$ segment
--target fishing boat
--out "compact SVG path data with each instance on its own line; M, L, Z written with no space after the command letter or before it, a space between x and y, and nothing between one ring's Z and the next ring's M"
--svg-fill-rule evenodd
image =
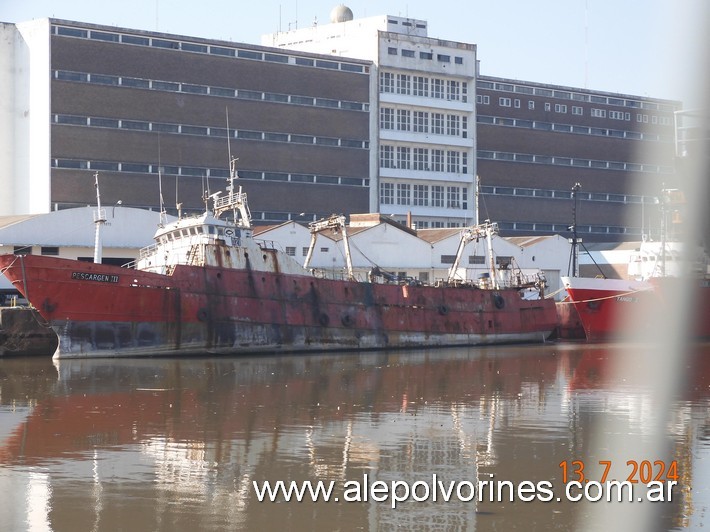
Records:
M681 283L686 282L684 278L666 276L640 280L570 277L562 277L562 281L577 312L588 341L610 341L637 337L644 332L636 317L647 315L648 310L668 308L667 301L682 288ZM698 339L710 339L710 278L690 278L692 300L688 302L692 307L690 314L692 318L688 328L688 333ZM641 329L630 327L634 324L640 325Z
M629 258L627 266L627 279L568 277L561 278L563 284L583 326L588 341L603 341L642 337L650 331L645 329L653 326L646 318L649 310L668 308L670 299L683 290L683 283L690 283L690 317L688 321L688 334L697 339L710 339L710 272L707 254L701 248L697 248L695 255L688 260L686 256L686 244L677 240L667 241L665 237L665 222L662 226L662 239L658 241L645 240ZM661 204L665 206L684 203L683 195L676 189L666 189L661 192L664 198ZM661 214L665 221L666 212Z
M254 239L246 192L235 185L237 174L232 161L226 192L211 194L212 207L198 216L181 216L170 224L162 217L152 245L141 250L135 263L123 267L45 256L8 254L0 257L0 270L57 333L59 342L54 358L296 352L360 349L402 348L546 341L556 326L555 302L548 298L529 299L520 295L535 287L544 290L544 280L504 283L493 273L479 282L465 282L451 278L431 285L373 272L365 281L356 279L349 256L345 216L334 216L310 224L312 239L304 267L273 244ZM328 278L308 266L319 232L341 230L347 262L342 278ZM488 222L462 230L462 242L485 235L490 239L498 227Z

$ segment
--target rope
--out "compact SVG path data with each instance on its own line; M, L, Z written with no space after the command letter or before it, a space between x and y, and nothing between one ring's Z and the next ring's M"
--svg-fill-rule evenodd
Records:
M606 300L615 298L622 297L633 294L650 290L650 288L646 289L634 290L622 293L604 297L588 299L584 300L576 301L564 301L558 302L564 304L586 303Z
M15 256L15 258L13 260L7 267L0 269L0 275L4 275L4 273L14 265L17 260L17 256Z
M567 290L563 287L545 296L545 299L549 299L553 298L558 294L565 290Z

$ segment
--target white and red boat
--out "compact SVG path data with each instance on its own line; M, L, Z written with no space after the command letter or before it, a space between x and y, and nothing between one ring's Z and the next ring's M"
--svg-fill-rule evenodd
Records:
M622 339L643 333L641 318L634 323L634 318L644 316L645 310L668 307L668 300L682 289L681 283L686 282L692 283L691 290L692 299L687 303L693 306L690 313L694 321L689 326L689 334L701 339L710 338L710 282L706 257L693 262L701 268L688 273L689 279L683 277L681 256L682 246L677 242L642 242L638 252L631 255L628 267L629 279L586 278L582 277L562 277L562 282L579 316L588 341L602 341Z
M304 267L280 250L254 239L245 193L234 188L234 171L225 195L213 194L213 211L159 225L153 245L142 250L134 266L122 267L44 256L0 255L0 270L56 331L60 342L54 357L145 356L212 353L281 352L421 347L546 341L556 326L555 302L550 299L524 299L520 293L535 283L505 287L495 279L485 284L442 282L435 287L396 279L360 281L354 279L349 259L345 279L325 279ZM336 216L311 224L313 250L317 233L330 228L346 232L344 216ZM496 225L488 223L465 230L461 237L493 232Z

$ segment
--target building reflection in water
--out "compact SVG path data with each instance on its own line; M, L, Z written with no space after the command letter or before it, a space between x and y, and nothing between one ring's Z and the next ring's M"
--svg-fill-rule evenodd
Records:
M9 495L0 504L0 516L15 529L33 528L102 530L117 527L136 529L265 529L285 525L295 529L462 529L491 530L570 529L590 515L591 503L458 501L405 501L393 510L387 502L258 502L252 481L335 481L334 495L342 496L346 481L431 482L434 474L442 483L483 480L552 482L557 496L563 496L561 461L584 460L590 475L598 475L598 461L611 457L591 444L593 431L602 424L641 439L654 421L653 391L616 382L609 372L611 352L606 347L575 344L316 356L72 361L0 360L0 488ZM686 394L674 401L668 435L681 478L672 503L663 503L659 529L702 524L710 494L694 471L708 465L708 397L710 381L709 351L696 357Z

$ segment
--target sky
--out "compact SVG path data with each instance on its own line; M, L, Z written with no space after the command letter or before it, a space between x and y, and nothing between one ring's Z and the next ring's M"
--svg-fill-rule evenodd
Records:
M539 0L532 2L517 0L404 0L400 2L364 0L345 1L357 18L379 15L396 15L427 20L430 37L477 44L482 74L513 79L634 95L687 101L690 97L693 72L703 63L697 58L705 43L694 37L708 10L706 0ZM0 0L0 21L13 23L46 17L255 44L260 44L262 34L328 22L330 12L341 0L263 0L247 2L243 0L124 0L113 2L90 0Z

